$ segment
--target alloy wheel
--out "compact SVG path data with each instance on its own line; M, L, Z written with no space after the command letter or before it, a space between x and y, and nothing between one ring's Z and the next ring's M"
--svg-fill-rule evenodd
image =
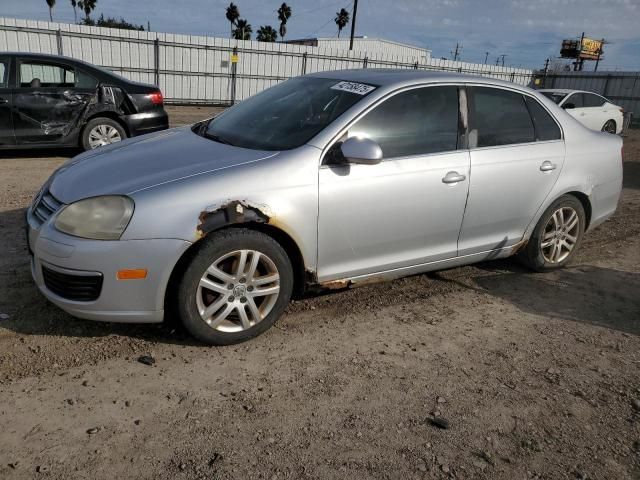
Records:
M546 262L553 264L557 264L562 262L568 257L575 247L578 241L580 224L578 213L571 207L564 206L557 209L551 216L546 224L540 245L541 252Z
M103 125L97 125L89 132L89 144L91 149L121 141L122 137L117 129L110 125L101 124Z
M280 290L280 275L274 262L265 254L255 250L238 250L226 254L216 260L209 266L200 280L196 293L196 301L198 312L207 325L216 330L223 332L238 332L246 330L261 322L271 311L276 303Z

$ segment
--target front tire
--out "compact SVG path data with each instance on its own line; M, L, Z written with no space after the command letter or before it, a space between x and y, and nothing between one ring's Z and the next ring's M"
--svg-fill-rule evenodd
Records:
M81 141L84 150L91 150L106 145L118 142L127 138L126 132L120 123L110 118L102 117L97 117L88 122L83 130Z
M178 288L178 312L184 326L197 339L210 345L228 345L248 340L268 330L280 317L289 302L293 288L293 269L289 258L279 243L264 233L246 229L230 229L210 234L202 247L193 257L185 272Z
M584 209L581 202L575 197L571 195L563 195L554 202L543 214L533 232L526 247L521 253L520 258L527 266L536 271L541 272L553 270L564 267L571 259L580 246L584 232L586 222Z

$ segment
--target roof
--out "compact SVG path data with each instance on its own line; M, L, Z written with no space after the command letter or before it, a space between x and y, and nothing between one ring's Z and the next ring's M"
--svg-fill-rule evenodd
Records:
M327 71L314 73L307 75L313 77L326 78L372 84L379 86L399 86L433 82L438 83L476 83L492 85L505 86L522 90L531 90L526 87L509 82L492 78L451 72L405 69L372 69L358 69Z
M563 89L540 89L539 92L559 93L562 94L569 94L578 92L579 93L587 93L600 95L595 92L585 91L585 90Z

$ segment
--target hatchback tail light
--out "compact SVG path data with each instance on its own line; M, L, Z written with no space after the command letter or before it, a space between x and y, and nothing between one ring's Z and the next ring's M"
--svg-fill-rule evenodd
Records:
M154 92L147 96L153 105L163 105L163 101L164 101L162 92L158 90L158 91Z

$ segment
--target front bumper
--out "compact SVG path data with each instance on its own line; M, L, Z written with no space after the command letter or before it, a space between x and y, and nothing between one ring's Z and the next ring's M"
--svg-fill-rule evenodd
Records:
M27 215L27 239L31 256L31 269L34 280L43 295L54 304L76 317L93 320L114 322L151 323L162 322L164 315L164 297L169 278L176 262L192 243L177 239L162 239L105 241L76 238L57 231L51 225L51 219L39 226L28 209ZM63 297L48 288L43 275L43 267L69 278L102 274L102 282L99 294L94 301L78 301ZM147 278L138 280L117 280L118 270L147 268Z

